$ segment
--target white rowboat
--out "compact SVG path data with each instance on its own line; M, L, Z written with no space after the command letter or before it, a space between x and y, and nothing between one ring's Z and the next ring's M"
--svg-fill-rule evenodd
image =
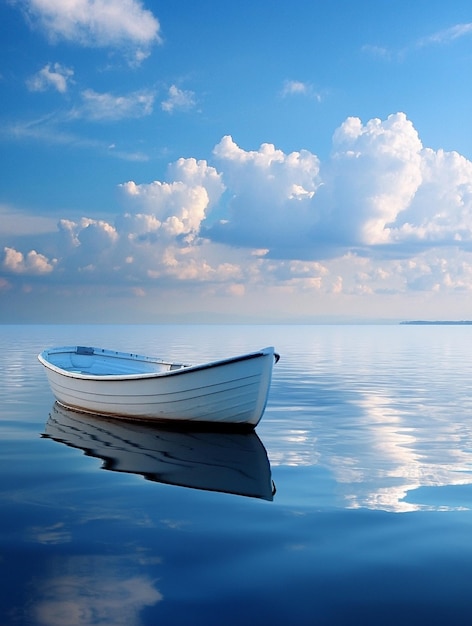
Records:
M46 349L37 357L45 368L49 383L56 400L65 407L100 415L155 421L168 420L183 422L205 422L254 427L259 423L266 406L271 380L273 365L279 358L272 347L234 357L193 366L167 362L147 356L92 347L75 346Z

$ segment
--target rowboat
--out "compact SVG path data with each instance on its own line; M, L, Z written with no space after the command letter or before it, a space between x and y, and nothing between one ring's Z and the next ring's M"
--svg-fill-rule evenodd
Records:
M181 422L206 422L253 428L259 423L266 407L271 381L273 365L280 358L272 346L238 356L196 365L168 362L148 356L93 347L73 346L48 348L38 355L39 362L44 366L51 389L57 401L65 407L95 414L141 420L156 421L169 420Z
M270 465L264 445L255 432L228 432L222 429L182 428L172 423L152 423L134 420L116 419L77 412L63 407L56 402L51 409L42 437L83 451L86 456L103 460L102 469L117 472L133 474L152 482L181 487L262 499L272 502L275 491Z

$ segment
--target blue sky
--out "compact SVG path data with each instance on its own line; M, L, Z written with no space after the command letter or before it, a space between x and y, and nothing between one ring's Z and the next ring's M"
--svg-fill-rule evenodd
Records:
M472 318L472 80L472 9L467 1L401 0L323 1L161 2L126 0L11 0L1 3L0 132L2 171L0 190L0 322L342 322Z

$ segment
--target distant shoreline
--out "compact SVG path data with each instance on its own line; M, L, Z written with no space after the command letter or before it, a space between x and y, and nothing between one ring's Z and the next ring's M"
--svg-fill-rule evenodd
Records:
M436 321L416 320L411 321L403 321L399 323L402 325L472 325L472 320L450 321Z

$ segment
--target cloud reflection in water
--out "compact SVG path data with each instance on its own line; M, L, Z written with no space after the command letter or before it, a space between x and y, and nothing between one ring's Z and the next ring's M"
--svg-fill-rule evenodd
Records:
M143 608L157 604L164 598L148 577L128 572L120 560L112 557L86 556L82 557L70 557L55 563L52 574L39 583L35 591L35 599L30 612L36 623L42 626L136 626L140 624L139 613Z
M327 469L335 479L337 488L332 501L338 505L341 493L346 508L365 508L401 512L430 509L444 510L470 508L469 498L448 497L448 488L472 484L472 434L471 405L466 389L459 381L465 364L457 362L457 368L431 369L424 362L420 368L414 360L429 359L425 353L416 356L412 346L400 344L396 354L385 347L374 350L372 345L354 355L350 353L350 346L333 346L324 352L331 357L320 360L319 347L304 364L306 371L301 376L301 364L280 363L272 395L281 401L264 416L271 428L261 431L273 469L279 466L317 467ZM441 488L438 502L421 500L424 488Z

